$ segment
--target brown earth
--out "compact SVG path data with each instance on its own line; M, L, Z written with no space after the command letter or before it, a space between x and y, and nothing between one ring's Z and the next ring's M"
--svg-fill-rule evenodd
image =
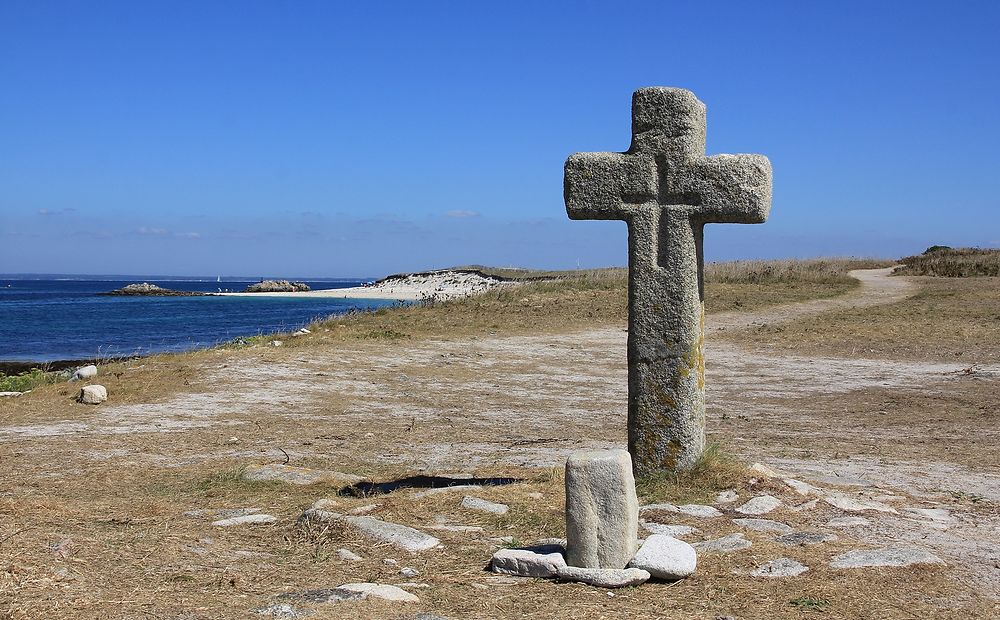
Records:
M958 359L935 331L911 331L900 356L870 337L867 317L885 314L885 321L912 321L915 312L934 325L952 322L950 312L926 310L932 285L918 279L888 278L885 272L859 274L864 285L842 297L708 317L707 374L710 439L745 461L759 460L828 489L878 500L898 508L897 514L865 513L871 525L839 532L838 541L813 547L784 548L762 533L746 532L755 545L742 553L700 556L698 574L674 585L653 583L612 593L580 585L497 578L482 570L504 535L523 543L563 533L561 464L568 452L587 447L623 446L625 439L625 337L620 315L586 316L588 290L558 302L572 320L531 333L530 317L512 329L459 330L454 337L408 336L449 306L412 311L406 322L372 326L327 324L278 348L223 349L137 361L101 371L112 400L96 408L77 404L65 383L0 404L0 618L244 618L282 593L358 581L401 583L400 566L416 567L420 604L350 602L314 607L312 618L405 618L423 610L454 618L576 617L583 618L803 618L991 618L1000 611L1000 512L997 435L998 365L995 358ZM368 542L349 532L297 526L296 517L317 498L333 496L337 488L248 482L240 474L243 465L287 460L289 464L345 471L383 482L415 474L509 476L523 481L474 493L512 506L508 516L486 516L460 508L461 492L414 499L409 491L340 500L343 510L376 503L371 515L423 529L439 520L485 528L482 534L434 531L445 547L414 555ZM844 514L822 502L810 509L791 510L807 501L780 483L742 473L706 482L667 484L648 500L710 501L715 492L732 484L743 497L769 491L786 503L770 517L804 530L822 530L827 519ZM837 570L828 559L848 549L900 544L931 550L949 563L947 567ZM183 514L192 509L255 507L278 517L277 524L224 530ZM767 580L748 576L750 569L779 556L795 558L812 569L798 578ZM691 542L740 530L727 517L710 520L677 517L669 522L699 526ZM903 509L945 507L953 520L939 522L915 516ZM544 312L547 298L524 297L525 313ZM360 563L341 560L333 551L345 546L366 557ZM823 340L797 339L804 321ZM763 324L786 335L762 342ZM883 356L857 354L860 338Z

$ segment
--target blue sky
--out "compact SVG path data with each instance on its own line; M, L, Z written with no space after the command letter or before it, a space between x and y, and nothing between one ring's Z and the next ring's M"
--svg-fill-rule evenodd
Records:
M31 272L197 275L365 276L470 263L547 267L621 265L627 260L623 222L570 222L562 201L562 164L571 152L627 149L630 93L640 86L666 85L690 88L708 105L708 152L756 152L770 157L776 174L771 221L760 226L714 225L706 231L706 259L832 255L900 256L934 244L1000 246L1000 35L1000 3L994 2L422 2L9 2L0 3L0 273Z

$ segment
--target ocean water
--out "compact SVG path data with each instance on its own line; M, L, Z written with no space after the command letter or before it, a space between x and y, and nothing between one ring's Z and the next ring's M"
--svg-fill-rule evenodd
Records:
M241 291L254 281L229 280L225 281L168 279L77 279L67 278L33 279L0 275L0 361L43 362L182 351L210 346L236 338L297 329L320 317L394 305L395 302L381 300L221 297L110 297L97 295L134 282L146 281L175 290L215 292L219 289ZM306 281L313 290L350 287L362 284L359 280Z

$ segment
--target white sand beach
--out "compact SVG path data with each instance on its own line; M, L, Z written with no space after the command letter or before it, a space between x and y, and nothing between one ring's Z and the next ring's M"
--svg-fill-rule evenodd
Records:
M511 283L476 272L445 270L433 272L392 276L368 286L295 292L240 292L216 293L225 296L327 298L378 299L405 301L416 301L432 299L441 300L463 297L490 290L496 287L510 285Z

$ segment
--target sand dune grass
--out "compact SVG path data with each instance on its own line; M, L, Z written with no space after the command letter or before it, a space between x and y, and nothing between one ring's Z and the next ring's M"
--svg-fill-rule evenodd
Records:
M933 246L920 255L905 257L900 262L904 264L893 272L897 275L935 276L942 277L1000 277L1000 249L966 248L949 248L942 246Z

